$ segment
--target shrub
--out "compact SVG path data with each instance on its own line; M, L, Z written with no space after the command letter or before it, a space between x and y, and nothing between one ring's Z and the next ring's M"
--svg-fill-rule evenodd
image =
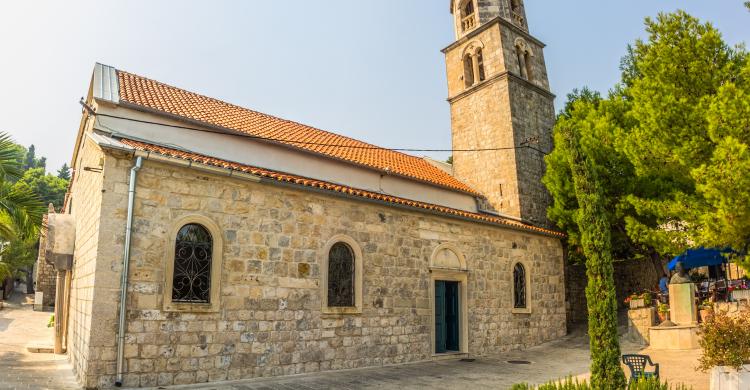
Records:
M703 353L699 360L699 370L706 371L716 366L726 366L738 369L744 364L750 363L750 313L745 312L734 316L730 316L724 312L718 311L708 318L700 326L699 331L702 337L699 342Z
M536 387L525 383L514 384L510 390L591 390L594 388L585 380L580 381L569 377L564 380L550 382ZM662 382L658 379L642 379L637 381L629 383L626 388L628 390L689 390L690 388L684 385L671 386L666 382Z

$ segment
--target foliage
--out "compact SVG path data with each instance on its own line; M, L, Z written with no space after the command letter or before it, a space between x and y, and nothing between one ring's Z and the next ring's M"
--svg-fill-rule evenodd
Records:
M580 381L569 377L563 380L549 382L545 384L537 386L533 386L525 383L512 385L511 390L583 390L600 389L590 384L585 380ZM689 388L684 385L671 386L666 382L662 382L658 379L654 378L644 378L637 381L630 382L627 386L623 385L620 389L635 390L688 390ZM608 388L612 390L617 388Z
M45 205L52 203L56 209L61 209L68 186L68 180L46 173L43 167L27 169L15 185L20 188L23 187L35 193Z
M4 243L0 252L0 281L22 270L30 268L36 258L36 243L42 216L45 210L44 205L32 189L19 181L25 159L25 149L14 143L6 133L0 133L0 242Z
M670 311L669 305L665 303L660 303L657 307L657 311L660 313L666 314L667 313Z
M54 318L55 318L54 314L52 314L49 319L47 325L48 328L50 328L54 326Z
M12 276L13 274L13 270L10 265L2 261L0 261L0 286L2 286L2 282L7 278Z
M609 388L616 389L624 387L625 379L620 363L620 350L617 329L617 306L615 294L611 245L611 235L608 213L606 208L601 184L589 156L582 152L578 134L573 129L563 128L561 132L567 154L567 158L572 178L573 190L580 208L575 217L580 235L580 245L586 260L587 287L585 291L588 309L588 326L591 355L591 384L596 388Z
M699 343L702 349L702 355L699 359L699 370L706 371L716 366L726 366L738 369L744 364L750 363L750 313L744 312L731 316L722 311L717 311L700 325L699 331L701 336Z
M689 247L733 247L743 258L750 250L750 155L750 64L744 47L729 47L711 24L703 23L681 10L645 20L648 37L629 46L621 64L622 73L621 82L604 98L588 90L572 94L559 117L555 132L556 149L547 157L548 171L544 181L555 200L547 215L569 234L570 253L581 254L580 231L574 222L583 207L572 196L572 175L564 163L567 150L560 146L561 130L574 127L580 135L580 145L602 185L602 205L610 212L607 217L615 257L622 258L674 256Z

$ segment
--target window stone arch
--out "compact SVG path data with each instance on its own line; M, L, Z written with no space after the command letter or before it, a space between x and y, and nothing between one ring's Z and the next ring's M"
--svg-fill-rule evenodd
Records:
M220 309L220 301L221 277L223 253L223 238L222 231L212 219L202 215L187 215L175 221L169 231L165 261L165 275L163 296L164 310L173 311L213 312Z
M363 257L361 246L350 236L340 234L332 237L324 246L320 254L321 258L321 290L322 312L329 314L352 314L361 313L362 309L363 295ZM331 294L340 294L335 297Z

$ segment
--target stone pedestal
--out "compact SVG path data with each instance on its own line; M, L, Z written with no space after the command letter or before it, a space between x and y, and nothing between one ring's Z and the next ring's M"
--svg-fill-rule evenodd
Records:
M649 344L649 329L655 325L656 325L656 308L652 307L646 307L648 308L632 309L628 311L628 337L634 342L642 344Z
M671 327L651 327L649 331L650 348L657 350L679 350L696 349L700 348L698 332L698 327L690 325L682 326L677 326Z
M697 325L698 321L697 316L697 307L695 303L695 285L692 283L685 283L681 284L669 284L669 291L670 320L678 325Z

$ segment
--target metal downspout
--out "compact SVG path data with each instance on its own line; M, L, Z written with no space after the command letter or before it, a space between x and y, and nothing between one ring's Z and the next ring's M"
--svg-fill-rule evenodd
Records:
M124 347L125 331L126 321L125 317L126 313L126 304L129 267L133 214L135 192L137 173L142 166L143 158L138 156L134 165L131 169L128 194L128 203L125 238L123 262L121 282L121 291L119 311L119 319L117 349L117 368L115 386L119 387L122 386Z

